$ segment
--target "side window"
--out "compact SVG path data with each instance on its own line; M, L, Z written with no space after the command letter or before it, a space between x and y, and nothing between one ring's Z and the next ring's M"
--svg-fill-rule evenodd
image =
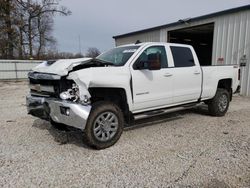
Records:
M190 49L191 48L181 47L171 46L170 48L173 56L175 67L188 67L195 66L194 61L193 55Z
M133 67L135 68L137 63L142 62L142 61L145 62L154 61L161 64L161 68L167 68L168 66L167 58L165 48L164 46L152 46L143 51L143 52L136 61Z

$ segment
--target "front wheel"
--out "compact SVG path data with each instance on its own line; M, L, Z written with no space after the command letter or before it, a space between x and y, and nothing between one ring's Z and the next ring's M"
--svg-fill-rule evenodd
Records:
M85 133L85 138L88 144L89 145L97 149L103 149L111 146L115 144L119 139L123 131L124 121L123 115L121 110L120 109L116 104L109 102L96 102L98 103L93 104L93 106L86 125L84 133Z
M230 101L229 93L228 91L224 89L218 88L216 94L213 99L212 99L208 102L208 106L209 112L212 116L218 116L216 117L224 116L228 109Z

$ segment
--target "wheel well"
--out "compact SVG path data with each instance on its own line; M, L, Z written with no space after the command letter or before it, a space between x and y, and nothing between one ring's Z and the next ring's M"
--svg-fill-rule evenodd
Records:
M232 79L223 79L219 81L217 89L218 88L226 89L229 93L230 95L230 102L232 99Z
M119 106L123 113L126 122L128 121L129 123L130 115L129 106L128 106L126 93L124 89L122 88L89 88L89 92L91 96L91 102L94 103L100 101L109 101L114 103Z

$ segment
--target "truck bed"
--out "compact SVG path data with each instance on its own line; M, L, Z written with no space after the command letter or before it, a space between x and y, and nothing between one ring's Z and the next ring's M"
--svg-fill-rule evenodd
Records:
M212 97L210 96L214 96L216 92L218 83L218 80L225 79L229 79L234 81L234 83L231 83L232 88L232 92L235 92L237 89L238 84L239 86L238 74L238 70L239 70L237 65L218 65L214 66L201 66L201 67L203 74L202 79L203 79L201 99L207 99ZM234 76L234 78L231 77Z

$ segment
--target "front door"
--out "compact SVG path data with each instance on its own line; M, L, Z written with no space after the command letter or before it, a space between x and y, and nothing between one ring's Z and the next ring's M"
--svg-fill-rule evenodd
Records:
M168 64L165 46L152 46L144 50L136 61L131 68L132 80L133 96L134 108L133 112L140 112L141 110L145 111L146 109L150 110L159 107L168 105L172 103L173 87L173 77L171 72L172 70L168 68ZM151 62L154 61L154 65L160 64L160 69L156 70L149 70L147 66L147 62ZM137 68L137 64L141 62L145 62L145 68Z

